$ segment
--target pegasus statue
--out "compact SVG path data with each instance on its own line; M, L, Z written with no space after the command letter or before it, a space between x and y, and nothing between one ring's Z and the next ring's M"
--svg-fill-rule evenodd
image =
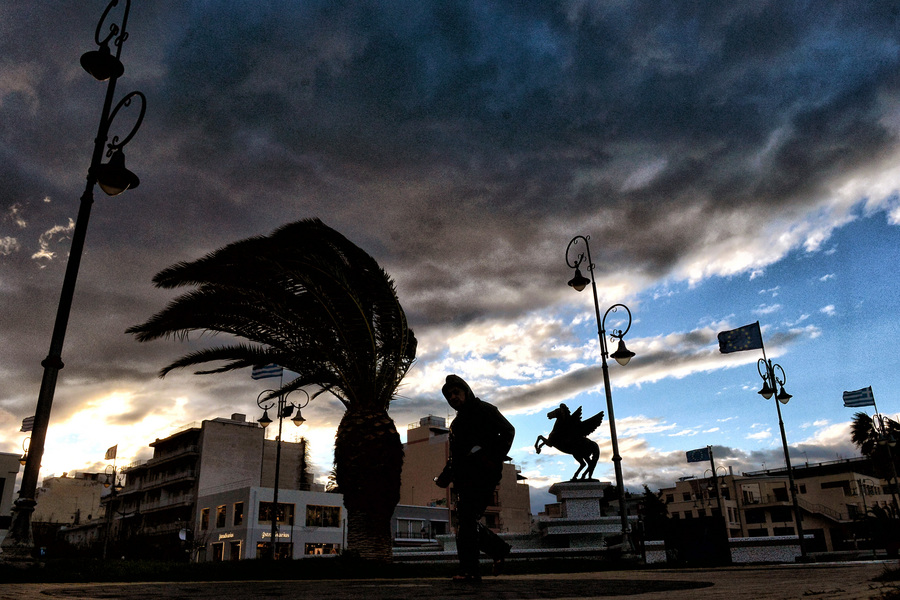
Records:
M550 434L546 437L539 435L535 443L535 451L539 454L545 445L571 455L578 461L579 466L572 478L573 481L580 479L585 480L591 479L599 457L599 447L597 443L587 437L601 424L604 415L603 411L583 421L581 406L573 414L565 404L561 404L558 408L547 414L548 419L556 419Z

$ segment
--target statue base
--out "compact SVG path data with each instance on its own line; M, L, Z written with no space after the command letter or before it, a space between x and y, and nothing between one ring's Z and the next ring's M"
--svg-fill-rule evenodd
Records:
M616 509L605 514L600 505L606 489L613 485L609 482L594 480L576 480L557 483L550 487L549 491L557 497L559 508L546 516L540 517L539 524L541 535L549 545L556 547L581 548L606 548L623 543L621 518ZM638 517L632 516L629 521L636 521Z

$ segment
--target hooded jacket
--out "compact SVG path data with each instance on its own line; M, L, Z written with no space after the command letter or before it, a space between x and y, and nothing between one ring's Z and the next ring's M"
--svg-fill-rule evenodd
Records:
M466 398L450 426L449 451L449 460L438 479L447 483L451 481L458 487L477 486L494 488L501 479L503 461L510 459L507 455L514 441L515 429L496 407L477 398L464 380L456 375L448 375L442 392L446 398L449 390L454 387L464 390Z

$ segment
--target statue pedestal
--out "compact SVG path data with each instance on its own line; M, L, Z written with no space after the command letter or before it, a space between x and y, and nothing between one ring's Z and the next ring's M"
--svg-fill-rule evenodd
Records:
M580 480L556 483L548 490L556 496L559 504L559 515L541 517L539 524L541 535L549 545L556 547L581 548L607 548L606 538L616 536L616 542L621 542L621 520L618 514L602 515L601 502L606 488L610 487L612 483L593 480ZM636 520L635 516L628 520Z

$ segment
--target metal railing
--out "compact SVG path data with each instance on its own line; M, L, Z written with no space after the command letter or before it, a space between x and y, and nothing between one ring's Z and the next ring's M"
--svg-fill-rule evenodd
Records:
M846 521L850 519L844 516L842 513L824 505L812 503L799 496L798 498L798 504L807 511L824 515L836 521Z

